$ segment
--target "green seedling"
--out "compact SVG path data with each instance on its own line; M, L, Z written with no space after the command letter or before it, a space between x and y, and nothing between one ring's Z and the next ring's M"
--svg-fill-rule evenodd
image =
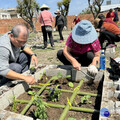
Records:
M33 98L34 100L33 104L37 107L37 108L34 113L33 113L35 117L43 120L47 120L48 118L48 117L47 113L45 109L45 105L42 99L43 96L36 95L38 94L34 91L28 91L28 94L34 96Z
M34 96L36 95L36 92L34 91L28 91L28 94Z
M69 116L68 120L76 120L76 118L70 117Z
M68 85L70 87L74 87L74 84L71 82L69 82Z
M58 85L54 88L50 88L48 91L48 97L49 95L48 99L51 101L55 101L53 102L59 101L62 94L61 90L61 86Z
M46 107L42 99L42 96L36 95L35 94L33 105L34 103L37 107L37 108L34 113L35 117L40 119L43 120L48 120L48 116L46 111Z
M31 67L30 69L30 73L33 74L37 71L36 70L35 67Z
M82 97L81 98L81 103L90 103L91 105L92 101L89 101L89 100L91 96L90 95L86 95Z
M17 102L15 100L15 96L13 96L13 103L12 110L13 112L17 112Z

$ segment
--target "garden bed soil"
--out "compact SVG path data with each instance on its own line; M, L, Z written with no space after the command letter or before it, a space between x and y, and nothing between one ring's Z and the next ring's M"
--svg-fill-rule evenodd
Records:
M77 107L81 107L93 109L99 110L100 109L101 97L92 97L88 100L92 101L92 103L81 104L81 102L80 101L82 96L81 95L77 95L72 105L72 106ZM98 120L99 118L99 113L89 113L73 111L70 110L67 114L65 120L68 120L69 117L76 118L76 120L80 120L82 118L86 118L86 120ZM84 82L81 87L80 90L82 92L86 92L90 93L101 94L102 92L102 82L96 82L91 85L89 85L85 82ZM57 104L66 105L68 101L67 100L67 96L70 100L72 93L62 92L62 94L59 101L54 102L47 99L48 95L48 90L44 90L42 93L43 96L44 94L43 101L50 103ZM58 120L63 111L63 109L62 108L58 108L46 107L46 109L48 116L48 120ZM69 81L66 79L58 79L60 80L53 81L51 86L49 87L54 87L58 84L63 88L61 89L74 90L78 84L79 83L74 82L74 87L69 87L68 84ZM25 92L16 99L22 99L30 101L32 98L33 97L27 94L29 93ZM27 111L26 115L34 118L33 114L34 110L35 112L36 106L32 105L28 111ZM18 103L17 106L17 113L21 113L21 112L26 105L27 104L22 104ZM46 83L47 81L46 76L44 76L44 77L35 84L38 85L39 85L39 81L41 83ZM12 105L11 105L7 107L6 110L12 111ZM37 91L38 91L41 89L31 88L30 89L30 90Z

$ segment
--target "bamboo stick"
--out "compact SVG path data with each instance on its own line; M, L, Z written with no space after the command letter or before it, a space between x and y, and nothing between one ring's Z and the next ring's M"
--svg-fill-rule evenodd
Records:
M89 95L93 97L98 97L96 96L100 97L102 95L92 93L84 92L79 92L76 94L81 95ZM73 92L72 90L61 89L62 92L74 93ZM36 88L42 88L42 86L35 85L31 85L31 87ZM49 87L44 88L47 90L48 90L51 88ZM58 90L58 88L55 88L55 90Z
M99 110L92 109L88 108L77 107L73 107L73 105L70 110L81 112L86 112L90 113L99 112ZM44 102L45 105L50 107L59 108L65 108L65 105L55 104ZM26 104L30 102L27 100L22 100L16 99L16 102Z
M75 89L73 92L72 97L71 95L70 99L69 103L72 104L72 103L78 92L80 88L84 81L84 79L81 79L81 80L78 85L77 88L79 89ZM70 110L68 109L71 109L70 105L68 104L67 104L64 109L63 112L60 117L59 120L64 120L68 111Z
M29 102L22 111L21 114L24 115L31 106L34 101L34 99L31 99ZM40 95L46 87L47 85L48 84L54 79L50 79L46 84L46 85L42 86L42 87L37 93L37 95ZM35 100L36 98L38 96L35 96Z

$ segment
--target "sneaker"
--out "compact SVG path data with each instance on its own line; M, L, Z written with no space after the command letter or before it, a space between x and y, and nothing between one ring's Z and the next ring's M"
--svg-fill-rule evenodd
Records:
M64 41L62 40L58 41L61 43Z

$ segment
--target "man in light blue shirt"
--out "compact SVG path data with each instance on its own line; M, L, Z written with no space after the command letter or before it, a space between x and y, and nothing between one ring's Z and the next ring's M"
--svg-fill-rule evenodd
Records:
M30 84L32 84L36 81L35 80L32 76L26 76L22 74L20 73L22 73L29 69L30 62L31 62L35 61L36 66L38 61L36 56L26 44L29 34L28 30L26 26L21 24L17 24L19 25L14 26L11 32L7 33L0 37L0 84L4 84L6 79L8 80L12 79L13 80L19 80L17 79L23 80Z

